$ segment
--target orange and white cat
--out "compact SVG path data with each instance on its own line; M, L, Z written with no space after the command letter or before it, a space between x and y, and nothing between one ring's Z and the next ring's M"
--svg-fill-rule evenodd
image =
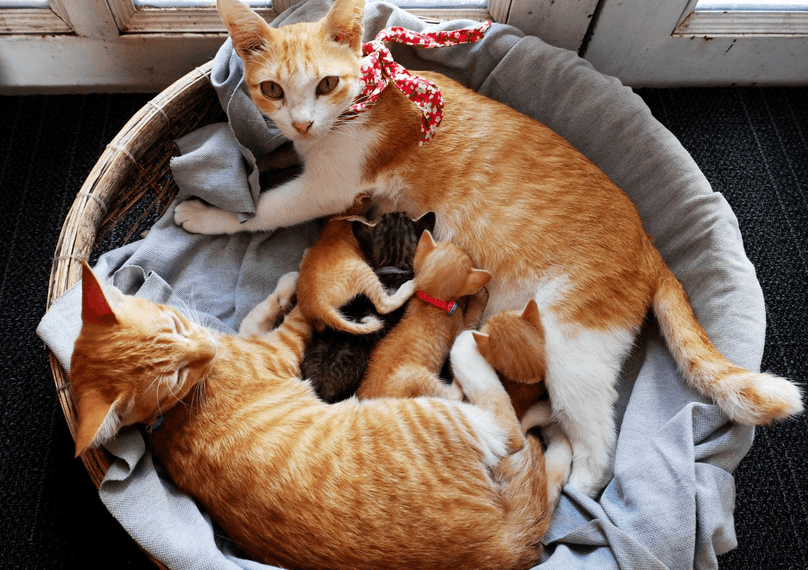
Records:
M356 394L358 398L437 396L460 400L464 394L456 383L444 384L439 375L455 339L461 331L477 327L485 306L487 293L483 288L492 276L489 272L474 268L468 255L451 242L436 243L429 231L424 231L418 243L413 262L417 294L409 303L401 320L373 350L368 367ZM462 299L465 307L457 308Z
M440 87L445 103L443 120L433 141L420 147L421 111L393 86L386 88L372 107L349 122L343 116L360 92L364 0L336 0L323 20L271 29L255 12L237 0L218 0L218 9L244 65L245 80L256 106L292 141L305 166L301 176L259 196L256 216L242 224L235 215L193 200L177 205L174 220L190 232L214 234L270 230L346 210L359 193L366 193L384 209L406 211L412 218L433 210L436 214L435 238L456 243L473 258L474 265L492 272L486 316L524 307L529 298L536 300L542 315L547 357L546 383L555 414L569 436L575 453L570 483L593 496L610 477L609 462L616 439L613 412L617 375L649 308L653 308L671 352L686 381L701 394L715 401L732 420L747 424L765 424L802 411L801 389L783 378L750 372L734 365L717 351L696 319L682 287L651 242L630 199L588 159L544 125L434 72L417 72Z
M330 405L319 400L308 382L299 378L299 364L312 327L295 307L276 330L267 330L291 302L297 276L290 274L281 279L275 292L243 321L240 335L223 334L204 329L173 308L129 296L99 284L86 262L83 269L82 326L71 360L70 382L78 414L76 455L109 439L124 425L163 421L151 434L151 447L177 487L198 501L239 547L261 562L297 569L367 570L429 568L435 570L525 569L536 565L555 500L571 461L571 449L562 438L548 447L547 470L554 487L548 488L543 451L534 437L525 438L496 375L479 354L472 338L452 348L458 359L455 374L469 403L438 398L347 400Z
M367 296L380 314L387 314L397 309L409 299L416 289L414 280L406 281L394 294L389 295L376 274L365 259L352 229L352 221L337 216L328 220L316 242L304 253L300 266L300 277L298 285L297 300L303 314L320 330L327 327L355 334L366 334L380 330L385 325L373 315L366 316L361 323L351 321L338 311L356 295L363 294Z

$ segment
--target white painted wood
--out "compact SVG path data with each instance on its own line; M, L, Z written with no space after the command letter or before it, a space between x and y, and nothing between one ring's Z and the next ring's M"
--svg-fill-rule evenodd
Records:
M744 11L728 12L696 10L686 15L673 33L676 36L683 36L762 35L773 37L789 37L797 35L805 35L808 31L808 11Z
M135 7L132 0L106 0L119 30L124 33L160 33L195 32L199 33L224 32L224 27L220 19L213 0L205 6L156 8L152 7ZM262 7L255 10L268 21L272 21L280 13L274 9ZM276 7L289 0L283 0L275 3Z
M126 0L51 0L51 9L31 13L0 9L0 93L95 91L158 91L213 56L226 37L213 7L163 10L126 8ZM808 38L797 19L778 29L782 36L734 35L751 21L747 15L723 20L723 28L715 28L715 15L687 17L695 0L605 0L585 55L598 69L633 86L756 84L805 84L808 80ZM452 10L419 9L412 12L433 22L443 18L506 21L557 46L578 50L598 0L491 0L487 10L460 8ZM774 23L759 15L756 23L759 34ZM279 12L295 0L277 0L274 5ZM268 20L275 18L275 12L263 9ZM108 5L124 8L114 13Z
M0 10L0 34L28 33L33 34L41 34L50 33L57 34L70 33L74 30L69 24L51 9L21 8L15 9Z
M551 45L575 51L579 51L599 0L489 0L488 9L495 21L512 25L529 35L535 35Z
M804 85L808 80L808 35L768 36L742 34L734 35L714 34L702 31L699 35L675 35L677 24L686 20L689 6L688 0L605 0L584 55L600 72L619 77L626 84L635 87L644 87L742 85Z
M212 58L225 39L217 35L125 35L107 41L77 36L62 36L42 37L17 35L0 38L0 94L40 93L113 92L158 92Z

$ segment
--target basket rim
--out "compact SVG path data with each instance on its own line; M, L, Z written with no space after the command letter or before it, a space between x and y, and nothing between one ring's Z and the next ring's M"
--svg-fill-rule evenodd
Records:
M139 159L187 108L185 101L203 89L210 88L212 60L184 75L161 92L135 113L105 148L79 190L64 220L53 258L46 302L46 311L68 290L81 280L81 261L88 261L94 249L96 237L104 217L114 202L122 182L133 170ZM48 350L51 371L62 411L74 442L76 437L77 414L66 372L52 351ZM113 460L110 453L101 447L88 450L80 456L94 485L98 489Z

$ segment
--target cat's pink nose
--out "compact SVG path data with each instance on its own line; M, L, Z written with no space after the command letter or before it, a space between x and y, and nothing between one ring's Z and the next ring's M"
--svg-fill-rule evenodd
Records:
M293 122L292 125L301 135L306 135L313 122L312 120L307 122Z

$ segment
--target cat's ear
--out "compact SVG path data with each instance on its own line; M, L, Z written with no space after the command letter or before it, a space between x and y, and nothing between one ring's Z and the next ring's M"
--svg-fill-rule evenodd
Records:
M105 294L99 282L86 261L82 261L82 321L86 323L103 324L113 324L118 321Z
M433 232L436 222L436 214L433 212L427 212L420 217L415 221L417 229L419 233L423 233L425 231Z
M101 394L95 391L90 391L83 394L77 401L78 424L76 434L76 440L75 457L78 457L88 449L105 443L115 435L120 427L120 419L116 411L117 400L111 402Z
M540 331L543 331L539 309L535 299L530 299L526 305L520 317L532 325Z
M490 336L484 333L476 331L472 331L472 335L477 345L478 349L485 358L488 351L490 341Z
M351 218L351 226L354 237L361 243L370 239L372 235L372 229L376 224L371 222L366 219L359 217Z
M354 51L360 54L363 35L363 26L364 0L336 0L324 19L324 30L329 39L349 46Z
M427 230L422 233L417 244L413 262L413 267L419 267L423 261L424 258L436 247L436 243L430 231Z
M232 40L234 48L239 56L243 60L256 53L263 51L267 45L267 41L271 34L271 30L265 20L248 6L239 0L217 0L217 10Z
M459 297L476 294L476 293L489 282L492 277L491 273L485 270L477 269L471 269L461 290L457 295Z

